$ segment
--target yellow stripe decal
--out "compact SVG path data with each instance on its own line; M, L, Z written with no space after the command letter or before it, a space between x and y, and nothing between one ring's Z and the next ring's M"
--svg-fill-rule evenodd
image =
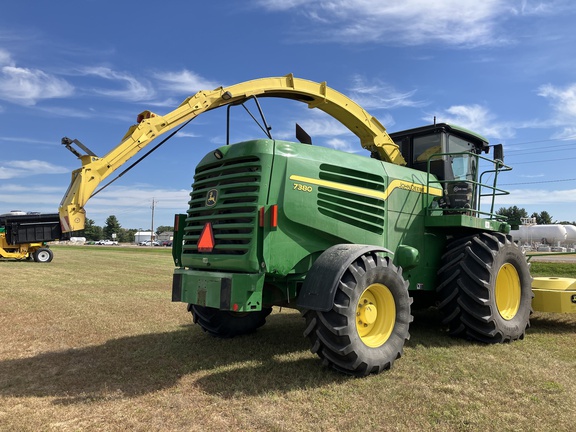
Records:
M389 185L384 192L376 191L370 189L348 185L340 183L296 175L291 175L289 180L301 182L343 191L379 199L386 200L391 193L396 189L401 189L421 193L428 193L435 196L442 196L442 189L438 188L428 187L424 185L397 179L391 181Z

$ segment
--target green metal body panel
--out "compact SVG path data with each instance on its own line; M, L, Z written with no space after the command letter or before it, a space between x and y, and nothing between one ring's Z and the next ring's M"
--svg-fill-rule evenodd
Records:
M431 291L435 289L437 272L446 241L446 228L502 231L504 224L463 215L441 216L429 211L442 194L436 178L422 171L332 149L282 141L256 140L223 147L206 155L197 166L185 228L177 230L173 244L182 250L175 250L175 262L178 267L174 275L173 300L226 310L251 311L273 305L293 306L303 281L316 258L332 245L346 243L380 246L395 253L395 263L403 267L410 290ZM204 229L213 231L214 248L200 253L197 244Z
M192 304L227 310L233 310L239 312L248 312L262 309L262 295L264 280L264 274L216 272L194 270L176 269L174 274L176 278L182 277L180 301ZM238 305L235 309L233 305Z
M463 214L458 214L450 215L442 214L435 215L433 214L426 219L426 227L431 228L449 228L457 226L464 228L468 228L485 231L492 231L505 233L509 233L510 229L510 225L502 220L492 220L479 218Z

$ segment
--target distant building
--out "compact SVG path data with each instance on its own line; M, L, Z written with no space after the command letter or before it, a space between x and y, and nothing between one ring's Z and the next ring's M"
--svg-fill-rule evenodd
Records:
M171 241L173 240L174 232L172 231L165 231L158 234L157 239L157 241L161 242L166 241Z
M139 244L138 243L146 241L155 240L155 235L150 231L140 231L135 233L135 243Z

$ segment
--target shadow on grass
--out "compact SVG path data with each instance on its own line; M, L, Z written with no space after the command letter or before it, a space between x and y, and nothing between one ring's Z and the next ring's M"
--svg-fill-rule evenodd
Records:
M180 330L171 332L141 335L110 340L101 345L42 354L29 358L0 361L0 395L23 397L58 397L54 403L64 404L85 403L122 397L136 396L153 392L174 386L183 376L199 372L201 377L196 381L206 392L228 396L238 393L247 394L260 394L272 391L288 391L295 388L315 387L347 379L322 367L320 361L309 352L308 342L302 335L305 322L295 314L287 315L276 314L269 317L267 325L254 334L232 339L217 339L202 332L199 327L186 326Z
M570 333L572 334L576 333L576 314L545 313L537 312L531 318L531 326L528 330L528 333L541 334L565 334Z
M419 345L429 347L439 347L462 346L473 344L483 346L490 346L482 343L455 337L451 337L442 323L442 318L439 311L433 308L413 312L414 320L410 327L411 339L407 342L406 347ZM527 338L532 334L572 334L576 332L576 314L545 313L537 312L530 317L530 326L526 331Z
M406 343L406 347L414 347L418 346L429 347L444 347L463 346L468 345L474 342L459 338L449 336L447 329L442 323L442 318L440 312L435 308L429 308L413 311L413 315L414 319L410 326L410 340Z
M322 366L319 358L309 352L309 342L303 336L304 320L295 314L272 314L263 328L253 334L232 339L219 339L202 332L198 326L186 326L176 331L141 335L110 340L100 345L41 354L33 357L0 361L0 396L33 397L55 397L54 404L87 403L143 395L175 386L182 378L195 374L192 386L198 386L205 392L227 398L239 395L254 395L320 387L334 383L346 382L350 378ZM448 336L443 327L437 311L432 309L414 312L415 319L411 326L411 338L405 347L456 347L468 345L472 342ZM562 323L550 322L540 316L533 325L540 327L544 324L559 331L565 331Z

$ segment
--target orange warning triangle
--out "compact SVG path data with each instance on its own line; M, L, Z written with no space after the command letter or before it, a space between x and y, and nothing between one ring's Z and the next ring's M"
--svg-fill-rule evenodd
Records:
M215 243L214 241L214 237L211 222L207 222L204 227L197 243L198 251L202 253L207 253L212 252Z

